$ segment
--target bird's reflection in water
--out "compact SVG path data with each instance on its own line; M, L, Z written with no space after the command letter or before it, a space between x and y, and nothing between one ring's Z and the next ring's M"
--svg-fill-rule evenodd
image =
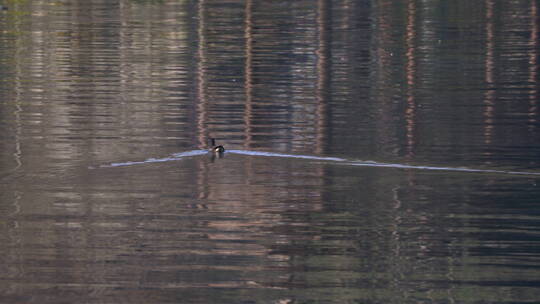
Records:
M225 154L224 152L210 152L208 153L209 155L210 161L213 162L217 159L219 159L224 158Z

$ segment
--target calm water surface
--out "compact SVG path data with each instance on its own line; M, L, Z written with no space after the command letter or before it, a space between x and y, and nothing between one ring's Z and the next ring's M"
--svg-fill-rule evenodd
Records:
M0 303L533 303L540 299L540 211L539 7L536 1L324 1L171 1L120 0L25 1L5 0L8 10L0 12ZM221 157L203 152L212 136L229 150Z

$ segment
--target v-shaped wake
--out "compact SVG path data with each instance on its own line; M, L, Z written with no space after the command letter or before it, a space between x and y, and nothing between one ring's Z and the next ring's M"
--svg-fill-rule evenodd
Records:
M446 167L432 166L414 165L395 163L388 163L371 161L351 160L343 158L306 155L301 155L278 153L241 150L227 150L227 153L243 155L266 157L272 157L291 158L311 160L326 162L330 162L353 166L376 167L403 169L430 170L437 171L463 172L478 173L506 174L517 175L540 176L540 172L511 171L488 169L479 169L463 167ZM171 156L163 158L151 158L140 161L136 161L118 162L100 166L97 168L104 168L119 167L173 161L177 161L185 158L209 154L208 150L193 150L172 154Z

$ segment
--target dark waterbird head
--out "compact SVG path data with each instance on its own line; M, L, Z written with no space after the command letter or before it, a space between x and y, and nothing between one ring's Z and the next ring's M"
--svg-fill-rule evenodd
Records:
M0 10L8 10L8 7L3 5L0 5Z

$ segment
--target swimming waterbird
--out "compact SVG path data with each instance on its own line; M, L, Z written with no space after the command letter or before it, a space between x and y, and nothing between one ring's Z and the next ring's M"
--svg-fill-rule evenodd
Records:
M215 139L213 138L211 138L211 147L210 151L216 153L223 153L225 150L225 148L221 145L216 146L215 143Z

